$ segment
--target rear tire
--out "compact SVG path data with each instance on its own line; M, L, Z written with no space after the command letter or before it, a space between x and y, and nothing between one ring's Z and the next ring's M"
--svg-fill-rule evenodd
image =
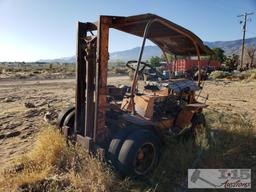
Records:
M133 133L127 137L127 138L123 144L118 157L119 168L119 172L124 176L133 175L139 177L148 175L149 173L153 171L158 164L159 160L160 152L160 141L158 137L151 131L147 130L138 130Z
M67 115L63 124L63 126L65 126L69 127L68 131L68 135L73 135L74 131L75 123L75 110L72 111Z

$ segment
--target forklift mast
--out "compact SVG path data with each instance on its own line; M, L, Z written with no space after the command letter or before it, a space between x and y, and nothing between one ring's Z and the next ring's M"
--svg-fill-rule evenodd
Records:
M105 114L107 87L107 75L108 51L108 43L109 31L108 18L101 16L97 23L85 23L79 22L77 32L77 42L76 81L76 86L75 127L74 134L78 142L91 152L92 148L92 143L104 144L105 139L107 134L107 130L105 126Z

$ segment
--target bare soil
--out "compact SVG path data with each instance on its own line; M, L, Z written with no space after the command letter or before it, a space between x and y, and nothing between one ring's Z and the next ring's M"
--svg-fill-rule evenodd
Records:
M205 96L209 95L209 98L207 102L209 110L216 110L220 112L227 112L245 115L255 123L256 121L256 81L236 81L220 80L218 81L206 81L203 89L201 95Z
M47 126L48 122L53 123L56 121L57 113L61 111L64 107L74 104L75 86L75 79L59 79L57 80L8 80L0 81L0 160L0 164L3 165L15 157L28 151L33 146L34 136L39 130ZM214 110L247 115L255 124L256 120L256 81L247 82L237 81L206 81L201 95L204 96L209 95L209 98L207 102L209 105L208 110ZM109 84L130 84L128 77L111 77L109 80Z

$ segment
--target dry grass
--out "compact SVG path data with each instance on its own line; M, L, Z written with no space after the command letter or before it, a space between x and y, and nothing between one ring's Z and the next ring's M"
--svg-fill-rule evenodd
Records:
M41 131L38 135L32 151L10 163L9 169L6 169L1 172L0 185L0 190L5 191L15 191L19 189L22 189L26 191L103 191L111 191L114 185L114 176L110 169L97 159L90 156L78 146L68 145L63 137L59 132L59 131L49 127Z
M256 69L252 69L254 70L249 70L244 72L245 79L250 80L248 81L252 80L255 80L256 78Z
M178 191L183 188L186 188L187 180L187 168L251 168L253 174L255 171L256 143L254 126L246 116L242 114L230 114L214 111L206 111L207 123L206 129L197 135L196 142L191 140L185 141L173 139L169 139L167 144L163 150L161 160L159 166L155 172L147 178L139 181L128 179L120 181L108 166L97 159L88 155L84 150L77 146L69 145L58 131L52 128L46 128L40 132L34 146L33 150L10 164L10 169L6 170L2 174L0 181L0 190L5 191L15 191L20 188L29 191L123 191ZM251 183L256 183L255 176L251 177L255 180Z
M150 182L151 188L158 192L177 191L187 188L187 169L192 168L251 168L254 174L256 170L256 166L255 162L256 158L256 146L255 127L245 114L230 114L222 112L213 111L207 110L206 115L207 123L205 131L198 135L195 143L191 140L184 142L177 140L170 140L162 154L162 159L158 168L154 174ZM253 175L252 187L255 188L255 175Z
M0 185L7 189L14 190L22 186L29 185L35 183L44 179L48 177L56 168L60 167L64 157L67 150L66 144L64 138L56 131L50 128L47 128L38 134L35 145L32 150L28 153L16 159L10 163L10 168L3 173L2 172L2 177L0 181ZM5 182L6 179L10 182Z

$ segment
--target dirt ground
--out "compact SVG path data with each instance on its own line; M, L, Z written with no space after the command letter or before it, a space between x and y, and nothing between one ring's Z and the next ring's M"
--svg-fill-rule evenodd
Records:
M209 105L208 110L214 110L226 112L235 113L247 116L249 120L250 118L255 124L256 120L256 81L224 81L218 80L220 81L206 81L203 89L201 93L202 96L209 96L207 103ZM205 100L202 97L201 100Z
M18 155L22 154L30 149L33 144L34 135L42 128L47 126L51 122L55 121L58 113L65 107L74 103L75 87L75 79L59 79L57 80L35 80L31 81L25 80L21 80L17 81L9 80L0 81L0 160L0 164L3 165ZM206 81L201 95L204 96L209 95L209 98L207 102L209 105L208 110L215 110L246 115L250 119L255 123L256 121L256 81L247 82L239 81ZM109 79L109 84L127 84L128 80L128 77L113 77Z

